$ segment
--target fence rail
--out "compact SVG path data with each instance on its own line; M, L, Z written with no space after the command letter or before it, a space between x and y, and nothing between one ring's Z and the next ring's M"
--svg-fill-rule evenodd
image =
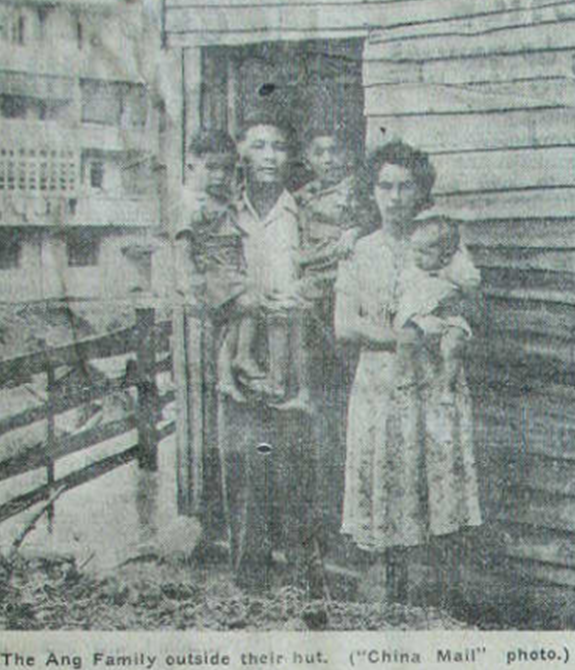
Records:
M0 482L35 470L46 469L46 482L0 505L0 522L9 518L48 498L55 489L63 486L70 489L92 480L136 458L142 468L153 470L157 469L157 449L159 442L175 430L174 422L166 422L160 428L159 421L161 410L175 399L175 392L169 391L160 397L156 380L157 374L171 370L170 338L172 327L171 321L157 322L154 308L137 308L135 326L78 342L0 361L0 386L34 375L43 374L46 379L46 400L39 405L0 419L0 437L42 421L46 422L45 439L41 444L0 461ZM136 389L136 406L134 412L122 418L75 433L58 436L56 429L56 419L58 415L114 393ZM131 354L122 378L113 378L65 390L59 389L56 380L56 370L64 366L85 372L88 362ZM105 457L60 478L56 477L56 462L60 459L119 437L133 430L137 430L137 442L113 455ZM162 360L158 360L158 354L167 354Z

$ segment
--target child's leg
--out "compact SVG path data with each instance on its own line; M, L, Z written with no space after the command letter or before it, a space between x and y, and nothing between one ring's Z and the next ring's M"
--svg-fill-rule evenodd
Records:
M267 326L269 359L268 382L268 392L274 402L281 402L284 398L287 391L287 383L290 358L289 353L289 341L290 331L288 316L284 314L274 314L267 314Z
M238 402L242 402L244 399L236 384L233 373L233 362L237 351L239 328L239 323L232 323L228 332L223 341L219 352L217 368L218 370L218 390L220 394L231 397Z
M295 371L297 387L298 387L298 397L302 403L308 404L311 400L311 366L310 353L307 346L305 335L306 312L299 311L294 314L294 318L292 326L292 335L290 344Z
M292 367L295 379L295 385L297 389L296 396L282 404L282 409L296 409L308 412L312 412L311 401L311 366L310 355L305 340L305 312L298 310L291 313L291 322L289 330L289 339L288 343L289 353L289 357Z
M454 400L454 395L457 382L463 362L463 353L467 336L464 330L458 327L448 327L441 337L440 344L440 350L442 361L443 370L442 375L442 401L448 404L452 404Z
M238 326L237 349L233 364L235 371L249 379L262 379L265 375L253 355L253 347L257 334L258 320L256 315L248 314L244 314L240 320Z

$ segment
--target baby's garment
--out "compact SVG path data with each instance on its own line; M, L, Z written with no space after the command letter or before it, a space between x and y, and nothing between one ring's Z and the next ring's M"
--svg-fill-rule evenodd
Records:
M439 334L449 327L462 328L470 337L472 334L471 327L466 319L457 312L463 293L478 287L481 276L464 249L457 251L449 265L436 272L425 271L416 266L410 253L408 257L407 264L401 275L398 288L397 309L394 320L396 329L404 327L410 321L416 324L425 334Z

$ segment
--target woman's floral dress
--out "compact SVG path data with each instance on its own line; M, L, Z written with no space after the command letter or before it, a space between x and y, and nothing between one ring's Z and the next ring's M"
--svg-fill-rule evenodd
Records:
M438 373L439 359L430 349L420 356L420 373L417 384L405 387L398 383L395 372L395 352L363 348L352 389L348 414L346 476L342 532L350 535L361 548L377 552L395 546L414 546L427 542L430 536L448 534L467 526L480 525L481 519L473 441L472 405L463 370L458 381L454 406L446 406L439 403ZM336 323L352 314L383 326L392 326L397 303L399 278L406 254L405 246L378 231L358 242L354 257L340 264L336 292Z

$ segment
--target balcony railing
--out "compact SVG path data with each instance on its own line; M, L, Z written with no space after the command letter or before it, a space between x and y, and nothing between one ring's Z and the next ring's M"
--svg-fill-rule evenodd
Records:
M155 193L151 154L142 147L134 152L133 147L113 148L101 142L97 143L99 154L94 158L93 149L87 149L92 134L88 133L84 147L76 140L81 131L65 135L66 146L50 133L44 134L38 132L37 123L24 122L25 126L34 126L30 131L11 135L4 142L0 142L0 224L7 226L41 226L52 225L85 226L152 226L159 223L159 198ZM102 163L107 175L101 189L91 185L91 159ZM92 138L103 140L105 131Z
M80 152L74 148L61 146L49 147L40 145L38 146L28 146L0 145L0 193L6 192L45 196L50 194L76 197L80 178Z

